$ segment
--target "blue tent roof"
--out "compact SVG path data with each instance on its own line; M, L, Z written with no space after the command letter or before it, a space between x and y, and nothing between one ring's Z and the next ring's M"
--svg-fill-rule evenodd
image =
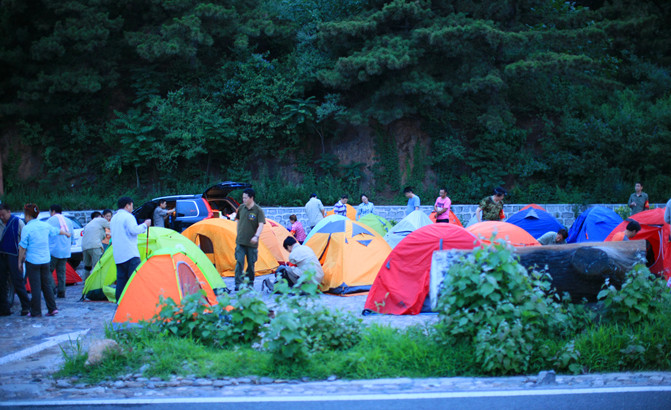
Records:
M591 242L597 242L604 241L613 229L623 221L621 217L611 209L601 206L595 206L588 209L578 216L569 230L569 235L566 243Z
M330 215L324 218L316 224L314 228L311 229L304 242L307 242L313 235L315 233L319 231L323 232L325 231L321 231L321 228L330 223L338 221L345 221L348 219L341 215ZM342 229L338 230L341 232L344 230L344 222L342 225ZM336 228L336 225L331 228Z
M547 212L533 208L528 208L524 210L516 213L506 220L506 222L513 224L523 229L533 236L536 240L544 234L550 231L556 232L563 228L557 219Z

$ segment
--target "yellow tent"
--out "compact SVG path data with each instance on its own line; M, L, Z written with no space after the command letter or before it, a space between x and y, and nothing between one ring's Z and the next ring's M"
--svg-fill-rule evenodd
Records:
M345 216L351 220L355 221L356 219L356 215L357 211L354 207L349 204L345 204L346 208L346 214ZM331 210L326 213L327 216L331 215L334 215L334 211L332 210Z
M270 219L266 218L266 223L260 236L260 240L269 250L278 263L287 263L289 259L289 253L284 249L283 244L286 237L291 236L291 234L285 227Z
M323 267L324 277L321 287L326 293L345 294L368 291L387 256L391 253L391 248L383 238L371 228L357 222L346 219L339 219L327 223L320 227L304 244L314 251Z
M223 276L235 276L235 243L237 232L237 222L218 218L212 218L210 219L205 219L187 228L182 234L197 245L206 254L217 270ZM258 248L258 258L255 264L255 272L257 276L270 273L280 265L265 245L261 241Z

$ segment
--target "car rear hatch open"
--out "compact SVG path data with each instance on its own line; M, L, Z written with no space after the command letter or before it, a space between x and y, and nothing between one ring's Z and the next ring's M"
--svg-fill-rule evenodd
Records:
M225 181L214 185L205 190L202 196L210 205L213 211L218 211L224 215L228 215L236 211L239 204L237 201L229 196L232 191L249 188L253 186L248 183L235 182L231 181Z

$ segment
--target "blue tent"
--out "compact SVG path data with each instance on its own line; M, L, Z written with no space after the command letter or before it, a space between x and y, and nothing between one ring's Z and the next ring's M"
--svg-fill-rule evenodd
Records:
M324 226L330 223L330 222L347 220L346 216L338 215L329 215L318 222L310 231L306 237L304 243L306 242L317 232Z
M566 243L591 242L597 242L604 241L611 231L623 221L621 217L611 209L601 206L593 206L582 213L576 218L569 231L569 235Z
M550 231L556 232L564 227L561 224L557 219L547 212L536 208L531 207L516 213L505 221L523 229L533 236L536 240L544 234Z

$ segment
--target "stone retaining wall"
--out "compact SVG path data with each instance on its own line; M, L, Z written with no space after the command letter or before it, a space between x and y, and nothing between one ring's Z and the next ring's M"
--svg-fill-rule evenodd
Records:
M563 204L538 204L555 217L568 229L572 224L577 216L588 207L585 205ZM289 216L295 214L304 226L309 230L309 226L304 207L262 207L267 217L285 226L289 226ZM376 214L390 221L400 221L404 216L405 206L375 206ZM465 227L468 222L475 214L478 205L458 205L452 205L452 210ZM76 217L82 224L86 224L90 219L90 215L94 210L86 210L82 211L67 211ZM511 216L522 208L528 204L505 204L504 211L507 217ZM626 204L593 204L606 207L614 210L620 207L626 207ZM433 211L433 206L421 206L420 209L428 215ZM665 207L665 204L651 204L651 207ZM331 210L333 206L325 206L327 211Z

